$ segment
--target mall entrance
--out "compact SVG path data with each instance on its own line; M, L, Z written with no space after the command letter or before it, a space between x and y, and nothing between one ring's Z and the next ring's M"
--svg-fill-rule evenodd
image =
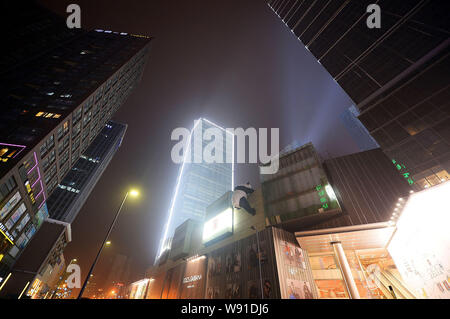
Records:
M296 238L302 249L307 250L318 295L322 299L346 299L350 298L357 299L416 299L403 281L399 272L387 249L388 244L396 228L386 223L365 225L303 232L296 232Z

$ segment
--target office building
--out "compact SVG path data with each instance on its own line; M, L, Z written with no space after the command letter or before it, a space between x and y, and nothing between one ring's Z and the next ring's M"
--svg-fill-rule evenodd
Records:
M332 187L322 166L322 162L312 143L308 143L296 148L289 147L279 154L279 169L277 173L273 174L261 175L261 185L263 196L267 225L276 225L281 228L292 231L304 228L310 225L315 224L337 214L341 214L341 209L335 195Z
M444 182L450 178L450 110L449 106L450 60L449 50L450 40L450 23L447 13L448 4L446 0L426 1L379 1L375 3L381 8L381 28L368 28L367 19L372 12L367 13L367 6L375 1L317 1L271 0L267 3L293 33L352 99L360 113L358 117L389 158L399 163L409 174L408 182L418 190Z
M48 223L59 223L63 225L67 228L67 233L71 233L71 224L74 220L90 194L95 185L108 165L120 145L126 130L127 125L109 121L100 133L83 153L68 173L63 179L47 200L46 204L48 208L49 216L43 223L44 225ZM33 260L33 263L42 263L39 268L42 274L47 270L51 272L57 263L43 255L36 255L36 251L27 248L19 257L12 269L12 275L22 268L26 262ZM47 232L47 227L41 227L32 239L33 242L38 242L33 246L38 248L42 251L48 251L55 256L60 256L67 245L71 240L71 236L66 237L57 244L47 240L41 240L41 232ZM38 290L45 294L52 286L51 277L42 275L38 278L42 287ZM6 286L4 290L12 294L13 287Z
M47 200L47 206L50 218L70 223L72 223L111 160L120 146L128 125L109 121L78 159Z
M83 153L89 146L140 80L148 54L150 38L105 30L85 31L81 29L69 32L61 31L67 29L64 18L55 16L37 5L30 5L18 16L25 17L19 33L14 29L6 37L11 54L7 60L8 72L0 73L2 111L0 115L0 248L0 277L5 278L25 247L48 214L46 201L52 194ZM41 51L24 44L34 43L38 39L47 45Z
M174 191L174 195L172 201L169 211L168 218L161 241L159 250L158 257L170 248L173 235L176 228L189 219L195 222L203 222L205 215L205 208L221 196L226 192L233 189L233 172L234 166L233 159L234 135L223 128L206 119L202 118L195 121L194 126L189 137L187 148ZM203 137L207 129L214 129L218 135L222 137L221 147L216 149L216 158L220 158L222 162L218 162L210 163L206 162L202 155L206 146L212 141Z
M403 177L398 174L395 166L383 152L379 148L363 152L360 152L326 160L322 163L342 210L342 214L334 216L327 220L309 227L308 229L315 229L341 227L384 222L389 222L399 198L407 198L413 191L412 187L407 183Z

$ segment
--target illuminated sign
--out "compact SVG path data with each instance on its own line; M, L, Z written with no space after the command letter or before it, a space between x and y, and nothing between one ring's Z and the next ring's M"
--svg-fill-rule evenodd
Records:
M409 185L410 185L414 184L414 179L410 176L410 172L407 169L405 165L398 162L394 159L392 159L392 163L394 164L396 168L402 175L405 179L407 179Z
M43 286L43 282L37 278L36 278L33 283L31 287L27 293L26 294L27 296L31 296L32 299L36 299L37 295Z
M204 223L203 236L203 243L208 243L213 240L225 237L233 233L233 209L230 207L222 212L216 215Z
M16 205L21 199L21 196L18 190L9 200L0 210L0 220L2 220L5 216L9 214L9 213Z
M206 264L206 256L193 256L193 258L189 258L189 261L187 261L180 289L179 296L180 299L191 299L204 298L205 285L204 278L205 280Z
M145 299L148 286L149 282L149 279L144 279L139 281L138 281L131 284L132 287L129 299Z
M7 162L10 158L14 158L26 148L26 146L22 145L9 144L5 143L0 143L0 162Z
M448 229L450 222L450 207L442 204L442 200L449 197L450 191L450 181L425 190L412 194L406 204L397 223L397 230L388 246L388 250L392 257L404 281L418 298L450 299L450 237Z
M9 232L5 226L4 224L0 223L0 233L4 235L9 242L13 245L14 245L14 238Z
M202 279L202 275L201 274L199 275L195 275L183 278L183 282L184 284L200 280Z
M324 187L320 184L315 188L319 197L320 202L321 202L323 210L324 209L328 209L329 207L328 200L326 196L327 194L331 201L332 200L336 200L336 197L334 192L331 186L329 185L327 185Z

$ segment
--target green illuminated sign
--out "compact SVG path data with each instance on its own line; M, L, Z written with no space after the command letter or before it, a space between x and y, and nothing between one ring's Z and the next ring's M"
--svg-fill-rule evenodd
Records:
M410 174L404 164L398 162L394 159L392 159L392 162L396 168L402 175L405 179L407 179L409 185L413 185L414 184L414 180L411 176L410 178Z
M327 209L329 208L328 201L326 197L325 196L326 193L324 188L323 188L321 184L317 185L315 189L316 189L317 193L320 198L320 202L322 203L322 208Z

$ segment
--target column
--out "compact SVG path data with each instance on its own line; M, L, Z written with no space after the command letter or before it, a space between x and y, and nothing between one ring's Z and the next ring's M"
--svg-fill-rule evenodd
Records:
M350 268L349 264L342 246L341 242L331 242L336 256L338 260L341 272L342 272L347 288L351 299L360 299L360 296Z

